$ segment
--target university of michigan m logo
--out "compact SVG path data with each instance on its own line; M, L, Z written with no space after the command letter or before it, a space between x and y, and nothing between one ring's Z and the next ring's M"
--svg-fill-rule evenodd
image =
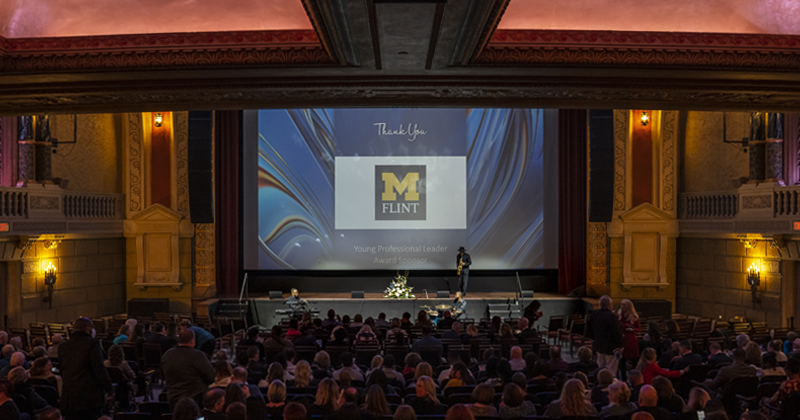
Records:
M426 167L422 165L375 165L375 214L376 220L426 220Z

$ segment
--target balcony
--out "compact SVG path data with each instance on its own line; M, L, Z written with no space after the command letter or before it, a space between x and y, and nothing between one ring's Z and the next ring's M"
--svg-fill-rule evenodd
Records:
M717 232L740 233L788 234L798 233L793 228L793 221L800 221L800 186L778 186L770 184L747 184L735 190L684 193L679 195L679 215L681 232Z
M122 233L125 214L123 206L125 194L113 194L95 193L64 190L56 186L36 184L21 188L0 187L0 227L3 235L31 235L54 234L62 235L94 233ZM7 222L7 226L1 225Z

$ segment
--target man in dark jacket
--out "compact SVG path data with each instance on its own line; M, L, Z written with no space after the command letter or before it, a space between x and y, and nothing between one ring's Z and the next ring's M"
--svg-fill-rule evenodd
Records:
M187 328L180 333L177 347L169 350L162 357L162 369L167 387L168 400L172 408L180 399L187 397L202 403L201 396L211 383L215 382L215 373L205 353L199 350L195 350L195 336L193 331Z
M682 340L679 345L679 357L671 363L670 370L683 370L683 369L693 365L698 365L702 364L702 356L692 351L692 343L688 340Z
M77 319L74 324L74 332L69 340L60 345L58 351L63 386L60 404L66 418L73 420L97 420L102 414L107 398L112 398L113 387L109 376L103 363L102 349L99 341L92 337L93 323L90 319L83 317Z
M615 354L623 345L623 339L622 330L617 315L613 313L613 302L609 295L605 295L600 298L600 309L592 311L589 317L586 329L586 336L593 340L593 349L598 354L597 361L599 369L605 368L610 370L615 377L618 367L618 360Z
M174 339L166 336L165 331L165 325L162 323L157 323L154 328L155 331L149 337L145 338L145 343L149 343L156 344L160 345L162 349L162 355L172 348L177 344Z
M717 365L722 364L732 364L732 359L723 352L722 352L720 344L716 342L712 342L709 346L709 354L707 363L712 369L716 369Z

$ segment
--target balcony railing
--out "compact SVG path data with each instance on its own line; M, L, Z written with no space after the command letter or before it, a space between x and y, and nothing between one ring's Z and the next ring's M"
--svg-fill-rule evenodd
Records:
M124 219L122 205L124 198L124 194L113 194L93 193L62 190L56 188L46 189L37 187L19 188L0 187L0 219L46 219L53 220L62 219Z
M682 210L680 218L685 219L729 218L737 217L738 209L738 190L730 191L719 191L695 193L686 193L681 195Z

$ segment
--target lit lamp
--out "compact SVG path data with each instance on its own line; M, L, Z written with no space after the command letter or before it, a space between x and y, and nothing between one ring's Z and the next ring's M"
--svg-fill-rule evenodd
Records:
M642 126L646 126L648 125L650 121L650 117L648 113L645 111L643 111L640 117L640 122Z
M156 113L154 119L154 125L157 127L161 127L163 123L163 117L162 113L158 112L160 113Z
M49 308L52 309L53 295L54 284L55 284L57 278L56 273L56 268L52 264L52 262L50 262L44 271L44 282L47 288L47 296L42 300L49 303Z
M750 286L752 294L752 298L753 308L756 309L756 303L760 301L757 296L757 290L760 285L760 268L754 261L747 271L747 281Z

